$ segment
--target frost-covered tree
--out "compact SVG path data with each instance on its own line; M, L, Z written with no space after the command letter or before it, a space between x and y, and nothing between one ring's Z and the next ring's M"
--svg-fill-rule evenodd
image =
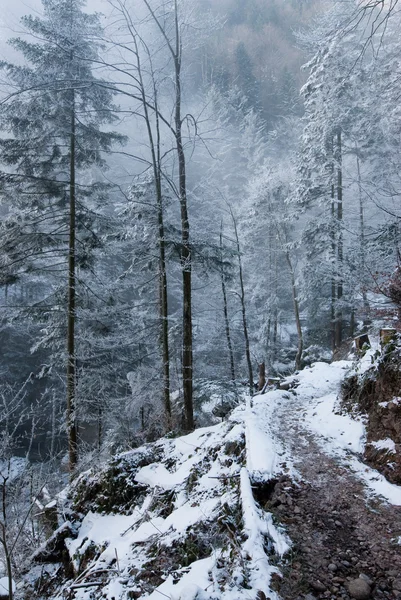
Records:
M10 92L1 102L0 125L4 133L0 143L0 161L2 165L3 198L7 197L8 216L3 227L8 233L8 252L3 260L4 266L15 277L28 271L47 274L57 272L66 275L62 290L58 285L55 293L48 293L41 305L42 312L49 308L49 319L56 303L66 319L66 351L67 425L70 467L73 472L77 462L76 387L76 323L79 273L92 267L93 250L99 246L100 239L96 216L97 205L106 201L105 187L95 181L93 166L104 166L103 152L108 152L114 142L122 140L121 136L101 129L102 125L110 125L114 120L112 100L113 93L93 72L93 65L98 60L100 28L98 16L85 13L83 0L43 0L44 17L28 16L21 19L28 35L11 40L12 46L24 56L24 65L0 64L9 81ZM47 339L58 337L58 331L50 331L52 324L50 319L46 333Z
M397 120L387 118L397 105L391 95L388 79L382 88L383 76L387 77L394 65L389 56L392 52L391 25L393 19L388 19L385 38L381 39L382 31L373 32L382 47L379 53L367 51L365 39L370 38L375 49L375 42L362 20L349 29L348 25L355 14L355 3L337 2L315 30L304 38L315 57L309 62L310 76L303 90L306 112L302 151L300 158L300 184L301 196L312 217L304 236L308 248L309 264L305 274L310 301L309 306L320 320L323 315L331 324L333 348L339 347L344 336L355 334L355 316L362 313L364 324L369 304L366 289L373 286L371 274L378 269L378 248L373 252L372 242L388 219L384 213L397 195L394 176L393 158L399 151L389 130L397 130ZM377 96L383 97L384 102L377 104Z

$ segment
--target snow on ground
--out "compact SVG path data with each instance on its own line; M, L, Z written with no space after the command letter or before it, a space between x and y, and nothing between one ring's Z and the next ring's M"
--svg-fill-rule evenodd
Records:
M312 434L323 452L338 459L349 467L359 479L363 481L366 486L366 492L368 496L376 495L381 496L390 503L397 506L401 506L401 487L390 483L378 472L364 464L358 456L363 452L366 438L364 424L362 418L355 419L350 416L336 413L338 395L341 382L346 374L354 365L349 361L339 361L331 364L317 363L297 374L297 380L296 397L292 399L292 406L289 410L289 418L295 419L303 427ZM277 391L273 395L277 400Z
M108 514L91 511L83 518L77 538L67 540L69 552L78 574L81 564L85 563L85 571L76 578L75 585L96 579L101 572L103 584L98 588L78 588L74 590L76 600L103 598L123 600L134 596L143 599L167 597L172 600L255 600L259 591L276 600L278 595L270 589L270 579L278 569L269 562L270 553L281 556L289 550L291 543L281 528L273 523L272 515L261 508L255 500L252 488L286 473L295 478L300 477L294 466L298 458L292 455L285 433L295 424L320 445L322 451L346 464L364 482L369 493L379 495L396 505L401 505L401 488L389 483L379 474L362 463L357 455L363 451L365 436L363 421L335 413L340 382L351 367L351 362L342 361L331 364L317 363L296 375L297 389L288 391L272 390L248 400L235 409L226 422L199 430L176 439L164 439L155 444L154 460L136 470L133 483L146 490L128 514ZM120 456L128 461L147 449L138 449ZM69 581L55 598L61 599L71 585ZM185 559L191 551L196 552L189 564L185 566ZM207 549L196 555L203 539ZM388 442L381 440L381 447L391 451Z
M396 448L395 443L392 439L388 438L382 440L370 442L370 445L374 446L377 450L385 450L389 453L394 453L396 452Z
M27 460L24 458L14 456L7 460L0 460L0 478L6 478L9 482L17 478L23 473L27 466Z
M227 600L254 600L260 589L274 600L278 597L270 588L270 577L278 570L269 563L269 548L280 556L289 549L290 543L283 532L275 526L271 514L261 509L254 500L252 489L254 477L263 475L268 479L275 470L276 456L280 451L263 429L259 429L259 450L264 456L263 461L258 461L254 435L257 425L252 419L252 408L242 405L236 409L228 420L218 425L199 429L188 435L172 440L162 440L154 445L156 460L137 469L133 482L144 486L147 492L128 514L108 514L90 511L84 516L76 539L67 539L66 544L77 574L85 568L72 585L80 585L102 578L102 587L73 588L76 600L105 597L125 600L130 592L135 592L141 598L167 597L173 600L205 600L209 598ZM197 553L203 538L210 548L187 566L183 564L189 552ZM120 456L126 461L146 451L138 449ZM138 580L152 578L152 586L138 587ZM69 581L55 598L60 598L72 587ZM156 586L153 581L152 558L155 562ZM268 471L264 462L266 454L271 457ZM245 435L248 441L249 456L245 456ZM249 472L244 465L248 462L254 465ZM196 537L195 549L191 539L190 534Z
M9 592L9 581L7 577L2 577L4 578L0 578L0 596L5 597L3 596L8 596ZM14 581L12 581L12 591L15 592L16 587Z

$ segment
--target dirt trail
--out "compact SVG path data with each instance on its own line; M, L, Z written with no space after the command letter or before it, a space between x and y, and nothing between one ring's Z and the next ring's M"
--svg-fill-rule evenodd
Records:
M295 482L286 477L281 478L266 506L285 527L294 544L292 553L282 566L284 578L275 582L276 588L283 599L344 598L401 599L401 545L397 544L401 531L401 507L392 506L377 498L367 500L363 485L341 461L325 455L311 434L304 429L300 420L299 403L295 396L281 404L276 413L272 425L275 434L290 452L294 460L294 465L302 477L301 482Z

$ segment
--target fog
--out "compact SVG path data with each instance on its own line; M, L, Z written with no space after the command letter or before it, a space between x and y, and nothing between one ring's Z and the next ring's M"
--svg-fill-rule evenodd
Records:
M33 15L42 13L42 4L40 0L1 0L0 25L0 58L4 60L17 60L16 53L7 45L7 40L15 36L21 35L24 31L20 21L21 17L32 14ZM88 12L102 12L104 25L107 21L107 18L110 14L112 10L107 0L88 0L87 7Z

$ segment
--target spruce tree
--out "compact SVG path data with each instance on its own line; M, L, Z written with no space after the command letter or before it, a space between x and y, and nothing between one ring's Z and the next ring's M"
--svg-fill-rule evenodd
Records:
M21 20L29 36L10 40L11 45L22 53L26 64L18 65L1 62L0 66L8 76L11 92L2 102L0 110L0 126L3 132L0 142L0 162L4 168L1 177L3 195L8 198L9 217L5 220L4 229L13 230L15 237L8 236L8 252L5 266L14 279L29 271L36 273L62 272L64 279L64 291L58 293L66 317L67 407L66 413L70 471L74 471L77 461L76 389L76 333L77 269L89 267L91 251L99 244L94 206L105 197L103 185L95 183L90 167L104 165L103 153L109 151L113 143L123 139L118 134L102 131L101 126L115 121L112 102L113 91L92 73L98 58L101 30L98 16L85 13L83 0L43 0L43 17L26 16Z

